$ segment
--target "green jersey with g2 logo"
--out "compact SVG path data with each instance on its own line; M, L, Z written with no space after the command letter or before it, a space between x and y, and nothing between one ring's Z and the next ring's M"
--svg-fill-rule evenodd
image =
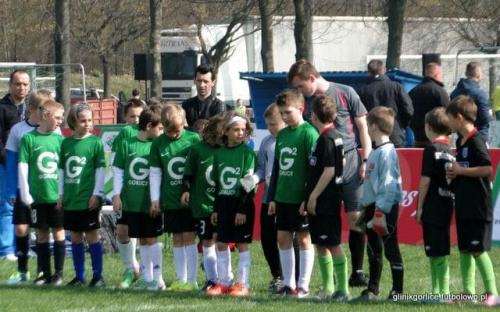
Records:
M39 133L36 129L22 136L19 152L19 162L27 163L29 168L28 183L30 186L30 193L35 203L53 203L57 202L59 197L58 192L59 159L61 144L63 140L63 136L57 133L44 134Z
M162 175L160 193L161 210L172 210L186 208L181 206L180 200L182 193L182 181L184 173L186 159L191 146L200 141L198 134L187 130L183 130L183 134L176 140L172 140L165 134L161 135L154 140L151 149L151 161L150 166L162 169Z
M139 129L137 124L133 124L135 125L128 125L122 128L117 136L114 138L111 151L116 153L117 151L120 147L125 139L132 137L136 137L139 132Z
M59 165L60 169L64 171L64 185L63 206L64 210L84 210L88 209L89 200L92 196L95 185L95 173L97 168L105 167L105 162L103 144L101 139L89 134L87 137L79 139L73 137L69 137L64 139L61 146L60 161Z
M123 186L121 192L120 197L122 201L122 207L123 211L149 213L150 211L150 194L149 183L150 161L150 153L152 144L152 140L142 141L136 137L132 137L124 140L121 147L117 151L114 159L113 166L124 170Z

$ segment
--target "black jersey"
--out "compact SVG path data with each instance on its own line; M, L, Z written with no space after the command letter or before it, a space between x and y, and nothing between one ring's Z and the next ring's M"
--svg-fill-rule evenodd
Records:
M453 207L453 199L449 184L446 177L445 163L454 161L448 140L444 141L436 140L433 144L428 146L424 149L422 163L422 170L421 175L430 178L430 183L428 191L424 199L421 218L424 223L431 223L440 226L449 226L451 222Z
M477 178L459 175L455 179L455 196L456 220L476 220L491 221L493 212L492 209L492 194L490 177ZM475 130L469 134L466 141L462 145L460 138L457 142L457 153L456 158L461 167L491 166L491 159L483 136Z

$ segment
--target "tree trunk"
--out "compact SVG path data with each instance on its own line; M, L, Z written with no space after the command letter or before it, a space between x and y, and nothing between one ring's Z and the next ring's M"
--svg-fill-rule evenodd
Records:
M388 17L387 21L388 25L388 45L386 65L387 69L391 69L400 67L400 58L402 46L403 33L404 29L404 16L406 8L407 0L387 0L388 10Z
M70 54L70 0L55 0L55 17L56 21L54 37L55 53L55 64L67 64L71 63ZM70 105L70 91L71 79L70 75L71 69L67 66L58 66L55 68L56 76L56 100L64 105L66 110L68 110Z
M157 96L162 97L162 79L161 64L160 41L160 35L162 16L163 14L162 9L162 0L150 0L150 41L149 43L150 47L150 51L153 55L153 78L151 81L151 97Z
M272 26L273 20L273 13L272 2L267 0L259 0L259 9L261 17L261 56L262 60L263 72L273 72L274 70L273 41L273 30Z
M103 82L104 98L110 98L110 93L111 95L110 88L111 70L108 56L104 54L100 54L100 58L103 68Z
M295 17L294 34L296 46L296 60L305 59L310 62L314 61L313 60L312 49L313 51L312 42L312 13L311 0L294 0L295 13Z

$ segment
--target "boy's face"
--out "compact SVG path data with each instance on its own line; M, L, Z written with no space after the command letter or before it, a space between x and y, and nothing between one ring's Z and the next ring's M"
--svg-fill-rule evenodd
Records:
M447 114L449 121L449 125L453 133L454 132L459 132L462 119L463 119L461 115L454 116L450 114Z
M53 131L57 129L62 123L64 120L64 110L55 109L51 110L51 111L44 108L41 108L41 118L39 124L45 126L46 130Z
M270 131L271 136L276 138L279 131L279 130L283 129L286 125L285 124L281 118L275 118L271 117L269 118L265 118L265 120L269 133Z
M171 126L167 128L165 128L165 132L164 132L167 137L173 140L176 140L181 137L182 133L183 133L184 127L183 125L179 125L175 126Z
M287 125L293 128L298 126L303 121L302 114L304 108L303 106L297 107L296 107L292 105L288 105L284 106L281 106L278 108L283 121Z
M124 117L126 124L131 125L138 124L139 122L139 117L143 110L143 108L141 107L130 107L127 112L127 113Z
M149 122L147 131L148 133L148 137L149 139L153 139L159 136L163 133L163 125L160 123L154 127L153 128Z
M378 129L376 125L374 124L368 124L368 133L371 139L374 140L375 140L375 135Z
M226 137L227 135L228 141L228 146L235 146L244 143L246 139L246 132L247 126L245 121L238 121L231 124L231 125L225 132Z
M293 77L292 82L292 87L296 89L306 97L310 97L314 95L316 91L316 86L315 82L317 78L311 75L308 79L304 80L302 79L298 76Z

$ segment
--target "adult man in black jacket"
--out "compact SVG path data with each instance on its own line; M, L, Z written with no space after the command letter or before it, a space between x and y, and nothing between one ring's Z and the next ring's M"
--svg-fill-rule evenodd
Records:
M218 113L226 111L226 106L221 100L212 95L212 89L216 84L216 78L213 67L205 65L199 65L196 70L194 79L197 91L197 96L188 99L183 102L182 106L186 113L186 119L189 127L192 128L193 124L199 119L208 119L218 114Z
M450 98L442 83L443 73L442 67L437 63L431 62L425 66L425 76L422 83L412 89L409 93L409 95L413 102L414 112L412 120L410 125L415 135L415 147L424 148L431 143L430 142L425 135L425 116L428 112L437 107L447 107L450 101Z
M384 106L392 108L395 112L395 119L393 131L390 137L390 141L397 147L403 147L405 138L405 128L409 126L413 113L413 106L410 98L400 83L391 80L385 75L386 71L384 63L379 60L371 60L368 64L368 72L370 79L367 85L362 88L359 95L362 102L368 111L377 106Z

